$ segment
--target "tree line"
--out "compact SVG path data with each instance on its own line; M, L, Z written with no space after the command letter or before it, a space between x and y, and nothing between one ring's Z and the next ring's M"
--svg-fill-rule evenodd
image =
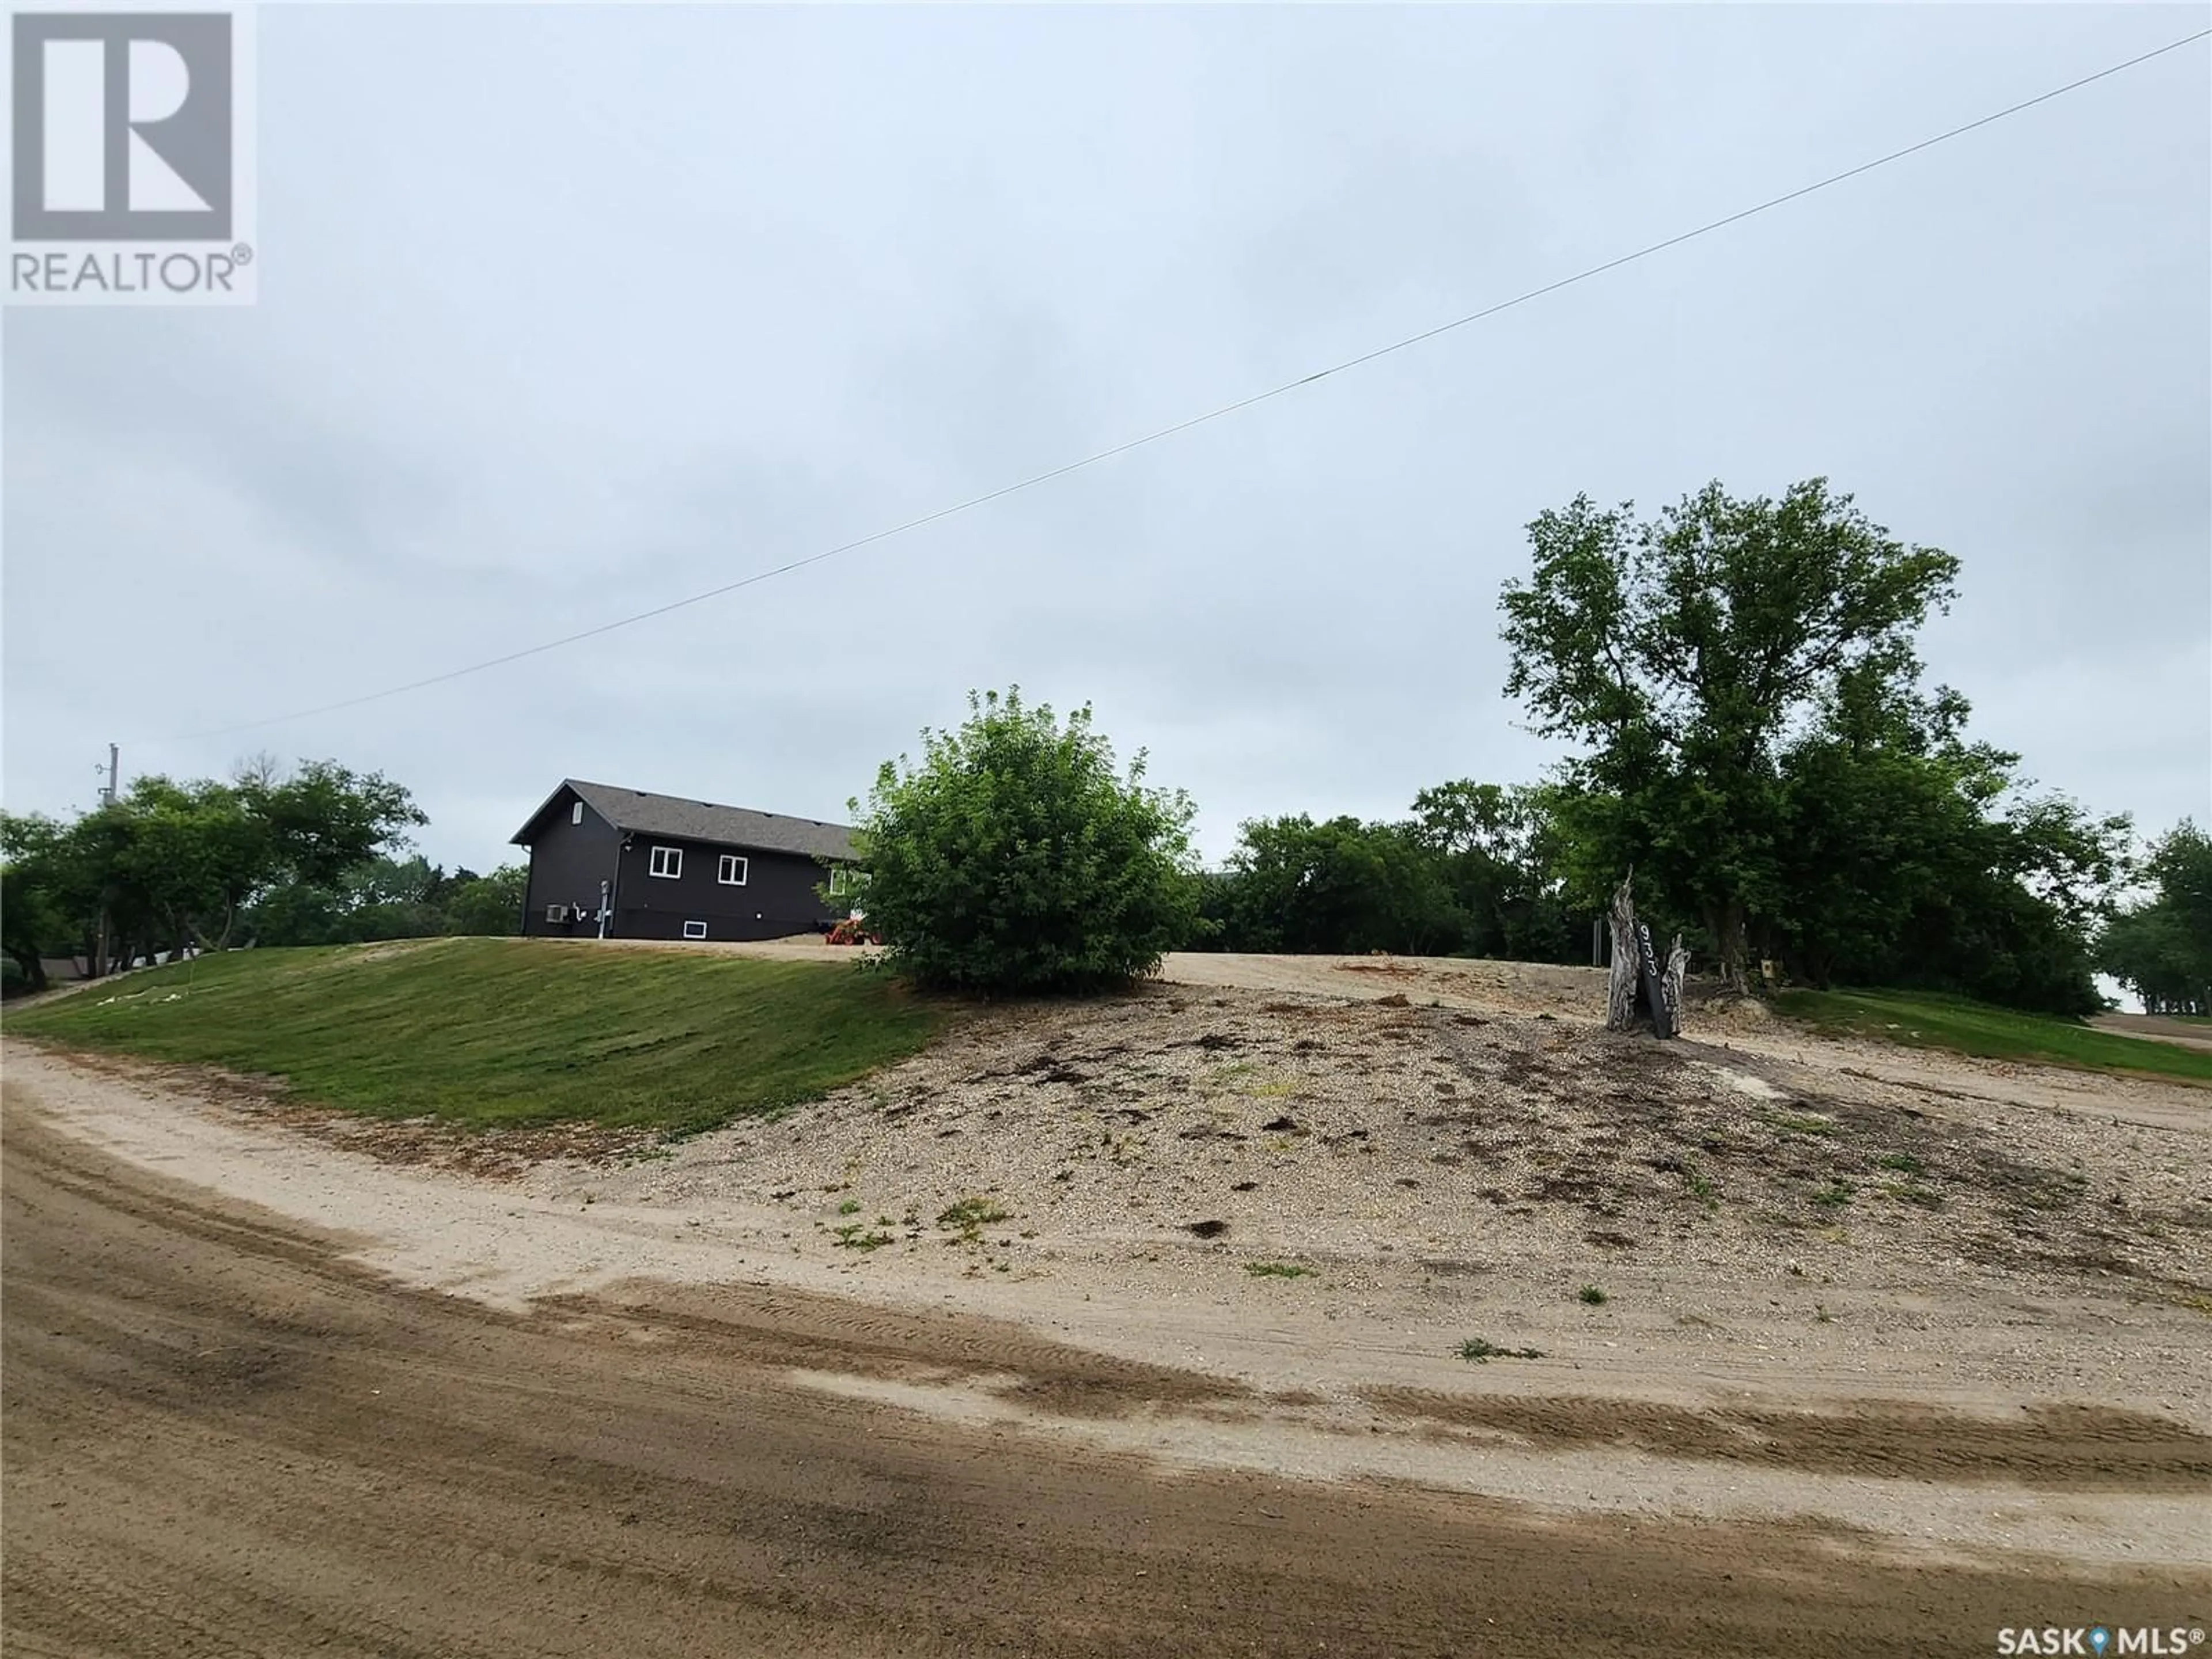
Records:
M927 982L986 992L1078 989L1146 969L1165 949L1455 954L1587 962L1591 922L1632 870L1639 910L1732 988L1751 989L1770 966L1791 982L1928 988L2069 1016L2102 1006L2093 976L2103 966L2158 1007L2200 1008L2212 980L2203 836L2185 823L2137 871L2126 816L2100 816L2023 776L2018 756L1968 737L1969 702L1954 688L1923 686L1917 635L1956 597L1957 558L1897 539L1817 477L1773 497L1735 498L1715 483L1648 520L1582 497L1529 523L1529 571L1500 592L1509 695L1568 753L1538 786L1453 781L1421 792L1400 821L1287 817L1248 822L1222 868L1200 871L1191 854L1188 798L1146 786L1142 757L1123 775L1085 708L1062 722L1012 694L976 699L957 732L927 734L922 761L886 763L867 802L852 803L872 870L869 918L893 954ZM2158 896L2124 910L2119 899L2142 872Z
M1564 879L1557 817L1547 790L1457 780L1419 793L1405 820L1370 823L1346 816L1318 823L1304 814L1247 822L1224 868L1201 873L1198 944L1206 949L1282 953L1389 953L1480 957L1552 963L1589 962L1593 909L1577 902Z
M521 869L447 872L406 854L409 831L428 821L404 787L375 773L358 774L333 761L310 761L287 773L264 757L227 781L143 777L94 811L66 818L0 812L0 939L12 990L43 988L46 958L71 958L93 975L189 950L342 942L449 933L517 933L524 896Z
M2060 1015L2094 1011L2100 967L2163 1012L2205 1013L2212 1001L2212 840L2185 822L2134 860L2130 823L2033 785L2014 756L1969 737L1966 698L1923 681L1917 635L1956 598L1957 558L1897 539L1819 478L1772 497L1734 498L1716 483L1647 520L1582 496L1528 524L1529 567L1500 592L1509 694L1566 753L1544 781L1522 787L1461 779L1420 790L1400 820L1282 817L1247 822L1222 866L1204 871L1192 854L1190 798L1147 785L1143 756L1124 771L1085 708L1063 720L1012 693L972 697L968 722L881 769L867 803L852 803L867 870L869 926L921 983L986 992L1094 989L1146 971L1169 949L1456 955L1586 963L1593 921L1625 873L1656 933L1681 933L1703 969L1748 990L1772 967L1791 982L1941 990ZM6 954L32 985L42 955L129 962L190 945L318 944L442 933L518 930L524 872L447 872L407 854L407 832L425 821L404 787L325 761L285 774L258 762L227 782L139 779L121 799L70 822L0 815Z
M2106 927L2099 943L2104 969L2142 997L2147 1013L2212 1017L2212 836L2186 821L2153 843L2141 872L2150 889L2149 896L2119 913Z

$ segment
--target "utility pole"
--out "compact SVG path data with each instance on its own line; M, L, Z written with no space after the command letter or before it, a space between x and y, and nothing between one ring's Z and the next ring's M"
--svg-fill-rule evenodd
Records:
M97 977L107 972L109 918L104 901L100 908L91 969L92 975ZM119 746L111 742L109 745L109 760L106 770L107 782L100 793L102 809L112 808L118 801L119 757Z

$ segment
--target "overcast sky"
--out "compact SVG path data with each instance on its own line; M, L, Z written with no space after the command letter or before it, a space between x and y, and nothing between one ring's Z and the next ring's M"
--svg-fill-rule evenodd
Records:
M1525 522L1581 491L1653 510L1714 477L1747 495L1823 472L1895 533L1963 559L1963 598L1925 639L1932 676L1969 694L1979 735L2022 752L2033 776L2154 829L2212 811L2212 60L2203 43L1815 197L1095 468L794 574L555 653L342 714L192 738L456 667L802 557L1325 366L1915 141L2204 26L2205 8L1681 7L1641 9L630 9L264 7L259 20L259 306L248 310L17 310L5 319L4 799L15 811L89 805L111 738L126 773L220 774L260 749L388 772L431 813L422 850L481 870L563 775L825 818L977 685L1095 706L1103 730L1197 799L1210 857L1261 813L1393 815L1442 779L1533 780L1553 757L1503 700L1497 589L1526 567Z

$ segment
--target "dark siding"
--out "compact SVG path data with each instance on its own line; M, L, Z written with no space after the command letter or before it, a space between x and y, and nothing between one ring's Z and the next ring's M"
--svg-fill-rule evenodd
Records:
M640 833L622 854L622 873L614 933L629 938L682 939L685 921L705 921L708 939L763 939L818 931L843 912L826 909L814 890L827 879L827 872L811 859L789 854L753 851ZM673 879L650 875L651 849L659 845L680 847L684 855L680 876ZM745 884L725 885L717 879L720 855L735 852L749 859Z
M594 915L601 898L601 882L613 879L622 837L611 825L586 806L581 824L572 823L574 794L564 790L533 828L523 932L532 936L590 937L598 932ZM574 907L585 919L563 925L547 922L544 911L555 902Z

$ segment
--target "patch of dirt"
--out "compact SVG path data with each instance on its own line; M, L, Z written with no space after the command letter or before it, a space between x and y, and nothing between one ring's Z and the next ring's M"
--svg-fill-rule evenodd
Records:
M2212 1026L2166 1017L2107 1012L2092 1016L2087 1023L2096 1028L2122 1035L2145 1037L2197 1048L2212 1048Z
M9 1642L51 1588L16 1594L19 1536L69 1574L126 1555L228 1632L254 1628L234 1601L196 1602L188 1565L228 1598L253 1550L305 1547L225 1532L204 1559L173 1495L210 1488L318 1528L403 1578L415 1569L403 1490L437 1526L490 1540L494 1637L415 1624L420 1607L341 1589L330 1629L387 1652L605 1651L595 1621L563 1650L496 1562L573 1560L618 1583L648 1571L670 1598L812 1616L830 1578L856 1574L856 1609L893 1619L889 1562L912 1540L919 1599L881 1650L1296 1649L1298 1631L1358 1629L1362 1651L1465 1651L1468 1616L1510 1621L1516 1649L1668 1650L1674 1636L1546 1613L1555 1578L1505 1595L1536 1528L1668 1620L1699 1604L1801 1621L1683 1632L1680 1650L1913 1647L1904 1626L1833 1620L1879 1558L1899 1607L1966 1608L1902 1568L1964 1563L2008 1585L2005 1623L2045 1606L2021 1587L2166 1562L2166 1588L2199 1594L2212 1387L2201 1362L2212 1298L2212 1115L2204 1091L1724 1024L1717 1003L1670 1045L1601 1031L1601 975L1488 963L1183 957L1135 996L980 1010L926 1053L823 1102L672 1146L466 1134L300 1109L247 1080L8 1053L8 1093L186 1189L49 1158L49 1187L9 1188L8 1421L41 1376L15 1322L56 1334L46 1408L92 1424L82 1443L33 1417L9 1455L70 1445L46 1489L73 1506L97 1444L168 1444L101 1389L155 1388L115 1354L210 1297L208 1339L156 1359L179 1379L158 1401L197 1449L114 1474L85 1534L8 1491ZM20 1244L25 1205L57 1206L99 1251L123 1249L77 1201L117 1209L205 1285L90 1291L94 1262L43 1301ZM1384 1526L1364 1565L1302 1592L1275 1579L1260 1533L1320 1503L1316 1560L1364 1547L1364 1504L1437 1520L1441 1534ZM798 1651L794 1623L714 1624L687 1650L672 1614L622 1599L601 1610L561 1567L546 1605L639 1619L635 1651ZM1729 1537L1707 1565L1784 1559L1795 1601L1738 1603L1690 1554L1673 1590L1642 1576L1677 1539ZM312 1440L372 1493L385 1542L357 1528L343 1481L290 1506L269 1472ZM1220 1592L1191 1565L1177 1603L1085 1601L1085 1584L1163 1574L1148 1535L1232 1577ZM331 1413L380 1411L378 1391L425 1422L443 1463L370 1452L369 1414L349 1448ZM544 1510L567 1502L635 1513L660 1552L643 1561ZM876 1626L824 1613L821 1651L864 1651ZM490 1304L459 1310L363 1275L361 1264ZM319 1265L312 1279L264 1280L239 1254ZM982 1557L931 1519L945 1502L981 1528ZM1265 1595L1311 1624L1237 1624ZM105 1651L91 1623L49 1647ZM1015 1588L990 1564L1049 1560ZM1396 1585L1379 1616L1351 1583ZM311 1418L263 1414L307 1389ZM8 1176L28 1145L9 1118ZM1462 1352L1540 1356L1476 1366Z
M1624 1448L1669 1457L1924 1480L2008 1482L2046 1490L2201 1492L2212 1488L2212 1437L2155 1414L2075 1404L2028 1405L1999 1419L1895 1401L1861 1401L1827 1413L1730 1407L1694 1411L1662 1403L1613 1399L1488 1396L1377 1387L1364 1394L1383 1412L1456 1428L1496 1431L1547 1449Z
M1215 1468L1181 1469L993 1419L937 1417L884 1403L885 1383L826 1389L794 1375L1007 1370L1054 1402L1171 1412L1192 1398L1191 1434L1229 1433L1167 1373L1115 1372L996 1326L739 1287L635 1308L571 1298L523 1316L402 1287L343 1260L343 1243L125 1164L10 1106L0 1183L5 1230L0 1559L9 1652L155 1659L175 1654L702 1656L1033 1655L1041 1659L1118 1659L1190 1651L1434 1656L1508 1644L1516 1655L1742 1656L1980 1650L1999 1626L2111 1616L2163 1626L2199 1618L2212 1585L2200 1570L1889 1548L1848 1528L1799 1520L1723 1521L1560 1513L1401 1482L1335 1484Z
M1480 1019L1395 994L1353 1000L1293 1000L1222 988L1199 1006L1159 986L1126 998L988 1011L912 1060L775 1123L749 1124L641 1170L635 1185L659 1200L701 1198L715 1190L852 1189L870 1212L933 1214L972 1193L988 1193L1013 1219L968 1241L978 1255L1024 1257L1023 1228L1095 1234L1190 1230L1200 1239L1336 1252L1437 1237L1480 1237L1485 1257L1548 1261L1571 1274L1590 1236L1631 1239L1644 1266L1715 1259L1770 1271L1777 1259L1874 1251L1891 1273L1962 1260L2010 1272L2125 1278L2167 1297L2212 1297L2212 1191L2203 1183L2202 1141L2177 1140L2148 1158L2149 1131L2116 1135L2053 1114L1938 1111L1914 1088L1690 1040L1664 1044L1574 1021L1494 1011ZM1360 974L1396 967L1350 962Z
M391 1164L439 1170L495 1181L517 1181L543 1164L557 1161L611 1165L657 1153L665 1137L651 1130L610 1128L586 1122L563 1122L488 1130L464 1128L433 1117L384 1118L303 1102L292 1096L282 1079L237 1073L216 1066L153 1062L115 1054L71 1050L69 1064L128 1085L158 1088L216 1103L249 1120L271 1124Z
M1249 1399L1254 1391L1240 1382L1170 1367L1127 1360L1045 1339L1012 1322L859 1306L847 1300L799 1290L682 1286L638 1279L611 1286L598 1296L542 1297L535 1306L563 1317L562 1328L573 1333L623 1330L641 1324L710 1339L720 1359L778 1370L811 1370L937 1387L953 1381L975 1384L994 1397L1060 1417L1115 1418L1145 1411L1229 1404Z

